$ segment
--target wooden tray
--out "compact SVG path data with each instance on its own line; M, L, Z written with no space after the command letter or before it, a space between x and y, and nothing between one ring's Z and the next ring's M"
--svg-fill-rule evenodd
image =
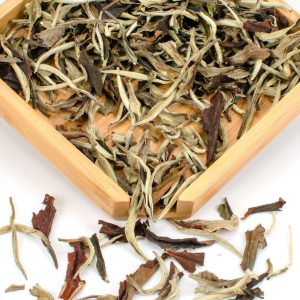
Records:
M4 82L0 80L0 114L14 127L33 145L41 152L58 168L73 181L76 185L109 214L116 219L123 219L127 216L130 198L128 194L116 184L69 142L53 127L57 122L52 119L47 119L39 112L34 110ZM300 83L278 103L270 109L270 101L264 101L260 111L256 114L252 128L238 141L236 137L242 120L240 116L233 114L233 120L229 123L225 120L221 120L228 133L228 150L213 164L191 185L181 194L176 205L166 217L173 218L185 218L190 216L195 212L205 203L245 165L257 153L293 119L300 113ZM8 26L9 21L19 16L28 0L7 0L0 8L0 33ZM285 13L292 22L300 16L295 12ZM112 119L103 117L100 126L106 127ZM119 129L124 132L128 129L128 124ZM181 111L188 108L182 107Z

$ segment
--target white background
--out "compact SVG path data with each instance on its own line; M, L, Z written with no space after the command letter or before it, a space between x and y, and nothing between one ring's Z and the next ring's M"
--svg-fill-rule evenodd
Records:
M57 253L59 261L59 269L55 270L48 253L39 241L19 234L20 257L29 277L27 283L14 264L11 248L11 238L9 234L0 237L0 300L17 299L32 299L28 292L28 288L37 283L44 287L57 297L64 281L67 254L71 249L68 245L58 242L57 238L73 238L85 235L89 236L99 230L98 219L114 221L77 189L61 172L56 169L24 139L2 119L0 119L0 227L9 223L10 210L8 198L12 196L15 202L18 223L30 225L32 212L40 210L44 195L48 193L56 197L57 213L50 238ZM292 225L294 236L294 262L292 267L286 274L265 282L261 285L265 292L265 300L299 299L299 282L300 268L299 257L300 249L299 240L300 212L299 208L300 194L300 118L298 117L276 138L263 150L228 184L205 205L194 217L201 218L217 218L216 206L226 195L235 213L242 216L247 207L276 201L280 195L288 202L283 211L277 215L277 226L275 232L267 238L268 247L259 253L254 272L259 273L265 271L265 260L270 257L276 269L285 265L288 259L288 225ZM106 261L110 283L103 283L96 272L94 264L80 276L88 282L80 296L92 294L117 294L120 281L124 279L126 274L134 271L141 262L128 245L114 245L103 250L104 257ZM206 253L205 267L198 268L198 271L210 270L223 278L232 278L241 276L240 259L219 245L215 245L207 249L203 249ZM267 227L271 225L271 215L267 213L251 217L243 223L238 231L225 234L242 252L244 245L244 232L260 223ZM192 299L195 284L186 274L180 282L181 295L179 299ZM186 236L178 233L169 225L163 221L153 225L153 229L159 234L180 237ZM4 294L4 289L12 283L21 284L26 282L26 291L8 294ZM145 241L140 241L141 245L151 257L153 250L160 251L160 249ZM300 11L300 2L296 0L286 1ZM147 298L153 299L154 295ZM156 282L154 278L151 284Z

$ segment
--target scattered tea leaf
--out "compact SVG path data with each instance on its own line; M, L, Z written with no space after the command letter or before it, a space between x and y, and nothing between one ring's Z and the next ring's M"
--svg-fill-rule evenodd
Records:
M246 219L250 215L262 212L276 211L280 211L281 209L286 203L282 198L278 198L280 199L276 202L255 207L248 208L248 211L247 211L242 219L242 220Z
M223 203L218 206L218 211L221 217L225 220L230 220L232 218L233 214L232 210L227 199L225 198Z
M99 222L97 222L103 226L100 229L100 233L107 235L109 239L119 236L119 238L115 241L119 242L126 243L128 242L125 235L125 228L102 220L99 220ZM135 236L144 237L144 224L140 221L142 220L137 220L136 224L135 225Z
M133 277L129 276L131 275L127 276L128 283L129 281L139 293L146 294L153 294L161 290L164 286L168 278L168 274L167 269L164 262L163 258L162 258L157 254L154 252L156 259L158 262L159 267L161 271L161 276L159 282L153 287L149 289L144 289Z
M46 193L43 203L45 205L45 209L44 210L40 210L38 214L33 213L32 222L33 228L40 231L48 238L52 227L53 222L56 212L54 205L55 198L47 194Z
M109 282L106 271L106 267L105 263L100 246L100 242L96 233L91 237L91 241L94 247L96 259L97 259L96 264L98 272L101 277L104 281Z
M54 298L49 292L44 289L38 284L34 285L29 291L31 295L37 298L37 300L54 300Z
M262 249L266 247L267 243L264 235L265 231L264 227L260 225L258 225L254 230L245 232L246 238L246 245L244 251L243 258L241 264L241 266L244 271L248 269L252 270L254 266L258 249Z
M233 286L242 278L233 279L229 280L221 279L213 273L208 271L204 271L196 274L190 274L190 277L198 283L198 285L195 290L196 293L212 294L215 293L221 288L228 288Z
M17 231L15 221L15 211L14 204L12 198L10 198L10 202L11 208L12 213L10 219L10 228L12 235L12 244L14 259L17 266L20 270L27 281L27 276L25 271L20 261L19 256L18 244L17 235Z
M82 266L87 260L83 246L83 242L75 242L70 244L74 248L74 252L68 253L68 265L66 273L65 282L60 293L59 298L66 300L71 299L85 286L85 281L80 279L82 278L77 274L79 269L80 270Z
M145 237L151 242L158 245L159 246L164 249L177 248L192 248L192 249L205 246L210 246L216 241L212 240L200 241L195 238L191 238L175 239L167 237L162 236L158 236L152 232L148 229L146 229L145 232Z
M180 221L174 220L173 222L180 226L181 227L189 229L196 229L203 230L209 232L216 232L220 230L228 230L230 231L236 229L239 224L239 220L237 216L233 215L232 215L230 220L205 220L197 219L184 221Z
M178 282L184 274L178 270L174 263L170 262L169 274L164 286L163 287L159 292L159 297L156 298L156 300L171 299L175 299L179 294Z
M76 270L74 277L77 277L80 273L83 270L92 262L95 255L95 249L91 239L87 238L89 237L82 237L74 239L61 239L60 237L59 241L68 243L74 248L76 255L76 263L78 268ZM85 247L89 250L88 257L86 257Z
M157 259L156 258L152 260L149 260L145 263L141 264L137 270L133 273L129 275L130 278L134 280L135 283L141 286L143 286L152 276L158 269L159 267L159 263ZM127 280L123 280L120 284L118 300L129 300L133 299L134 295L135 295L136 291L135 287ZM162 258L166 258L165 256Z
M183 268L187 271L191 273L195 272L196 268L196 264L197 265L203 266L205 254L203 253L194 253L186 251L186 250L182 252L178 252L169 250L165 252L171 257L177 260Z
M208 237L218 242L231 251L237 255L241 257L242 257L242 254L237 250L235 246L234 246L229 242L225 239L216 233L212 232L204 231L206 230L196 229L187 228L183 226L182 226L175 221L171 221L169 222L173 225L179 230L190 234L203 236Z
M21 285L13 284L11 285L5 289L5 293L20 291L25 289L25 285Z

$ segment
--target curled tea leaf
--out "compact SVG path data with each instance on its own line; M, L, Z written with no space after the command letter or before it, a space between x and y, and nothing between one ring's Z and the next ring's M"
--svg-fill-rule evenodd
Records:
M203 115L203 122L204 130L207 132L208 136L207 162L208 163L212 162L215 158L215 154L217 147L217 143L220 127L220 122L221 114L224 108L225 102L224 104L224 99L222 93L218 92L212 96L211 102L212 106L211 107L204 110Z
M54 300L54 298L49 292L44 289L38 284L34 285L29 291L31 295L37 298L37 300Z
M106 271L106 267L105 263L100 246L100 243L97 234L93 234L91 238L91 241L94 247L96 259L97 259L96 264L98 272L101 277L104 281L109 282L108 279Z
M15 209L14 204L12 198L10 198L10 202L12 213L10 219L10 228L12 235L12 244L14 259L17 266L20 270L25 278L26 280L27 278L27 276L25 271L20 261L19 256L18 244L17 235L17 230L15 222Z
M232 218L233 214L232 210L227 199L228 198L225 198L223 203L218 206L218 211L221 217L225 220L230 220Z
M83 269L84 270L91 263L95 255L95 249L93 244L91 240L87 237L82 237L74 239L59 239L59 241L66 242L70 244L74 249L76 254L76 262L77 266L76 267L76 271L73 277L77 277ZM86 254L83 247L87 247L89 251L88 257L86 257Z
M201 252L202 253L194 253L186 251L186 250L182 252L178 252L169 250L166 253L171 257L178 261L183 268L187 271L191 273L195 272L196 268L196 264L197 265L203 266L204 262L205 254Z
M14 284L10 285L10 286L6 288L4 292L6 293L20 291L25 289L25 285L21 285Z
M170 299L175 299L179 294L178 282L184 274L178 270L174 263L170 262L169 274L164 286L159 292L159 297L155 299L157 300Z
M53 222L56 212L54 205L55 198L47 194L46 193L43 203L45 205L45 209L44 210L40 210L38 214L33 213L32 220L32 222L33 228L40 231L48 238L52 227Z
M279 200L277 202L263 205L255 207L248 208L248 209L243 218L241 219L243 220L247 218L249 216L253 214L264 212L275 211L280 211L281 209L286 203L282 198L279 198Z
M140 286L143 286L152 276L158 269L159 267L159 263L157 259L156 258L152 260L149 260L146 262L140 265L137 270L133 273L129 275L129 276L134 282ZM118 299L121 300L132 300L136 292L136 288L127 280L125 280L120 283L119 294ZM166 259L165 255L163 258Z
M74 242L70 244L74 247L74 252L68 253L68 264L66 273L65 282L60 293L59 298L66 300L71 299L85 286L85 281L81 279L78 273L78 270L82 270L82 265L86 264L87 258L81 242Z
M260 225L258 225L254 230L245 232L246 238L246 245L244 251L243 258L241 264L241 266L244 271L248 269L252 270L254 266L258 249L262 249L266 247L267 243L264 235L265 231L264 227Z
M166 281L167 281L168 275L167 269L164 262L162 258L155 253L154 253L160 269L161 269L161 276L159 282L153 287L149 289L145 289L141 287L139 283L135 281L135 279L130 276L127 277L128 282L130 282L136 289L139 293L146 294L152 294L157 292L161 290L164 286Z
M145 232L145 237L150 241L158 245L162 248L164 249L177 248L195 248L212 245L215 241L213 240L200 241L195 238L190 238L176 239L162 236L158 236L152 232L148 229L146 229Z

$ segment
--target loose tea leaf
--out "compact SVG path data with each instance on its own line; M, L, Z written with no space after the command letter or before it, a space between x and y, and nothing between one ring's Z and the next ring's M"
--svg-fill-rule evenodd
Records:
M103 226L100 229L100 233L107 235L109 239L119 236L119 238L115 241L119 242L126 243L128 242L125 235L125 228L102 220L99 220L99 222L97 222ZM144 229L145 225L139 220L138 219L135 225L135 236L144 237Z
M135 288L139 293L146 294L153 294L161 290L164 286L168 278L168 274L167 269L165 265L164 260L154 252L156 258L158 262L159 267L161 271L161 276L159 282L153 287L149 289L145 289L133 278L129 275L130 276L127 276L128 283L129 281Z
M234 246L229 242L216 233L212 232L209 232L205 230L199 229L187 228L183 226L179 223L177 223L182 221L171 221L169 222L177 228L177 229L185 232L191 234L195 235L199 235L203 236L208 237L218 242L231 251L237 255L241 257L242 257L242 254L237 250L235 246Z
M93 244L91 240L87 237L79 237L81 238L71 239L61 239L60 237L59 241L66 242L68 243L74 248L76 256L76 262L78 267L75 272L74 277L77 277L80 273L83 270L93 261L95 254L95 249ZM85 247L89 250L88 252L88 256L86 257Z
M212 106L211 107L204 110L203 115L203 125L204 129L207 133L208 137L207 162L207 164L215 160L215 155L217 147L217 142L220 128L220 124L221 114L223 111L225 103L224 100L222 93L218 92L212 97L211 102Z
M140 265L138 269L133 273L129 275L135 282L141 286L143 286L159 268L159 263L157 259L156 258L153 260L149 260L145 263ZM129 300L133 299L134 295L135 295L136 291L135 287L127 280L125 280L120 283L119 294L118 299L121 300Z
M255 207L248 208L248 211L247 211L242 219L242 220L246 219L250 215L262 212L275 211L281 211L281 208L287 203L281 198L279 198L279 200L277 202L269 204L267 204Z
M30 294L35 297L38 299L36 300L54 300L54 298L49 292L44 289L38 284L37 284L29 290Z
M133 195L131 201L127 223L124 229L124 231L126 238L128 242L139 256L146 260L147 260L147 256L145 255L143 251L140 247L137 241L135 233L135 230L137 222L138 201L138 199L136 195L138 195L139 191L139 185L135 188L134 195Z
M257 22L248 20L243 23L243 28L249 32L264 32L269 33L272 31L272 27L273 28L270 20L264 20L266 21Z
M44 210L40 210L38 214L33 213L32 222L33 228L40 231L48 238L52 227L53 222L56 212L54 205L55 198L47 194L46 193L43 203L45 205L45 209Z
M102 76L100 72L94 64L90 59L85 49L81 49L80 54L80 62L86 70L87 74L88 74L88 78L90 85L94 88L97 95L100 96L102 95Z
M207 300L218 299L218 300L227 299L230 297L234 297L235 296L245 289L248 283L251 282L252 278L256 276L251 272L247 271L245 275L237 281L234 285L227 287L217 289L213 292L208 292L208 295L194 298L195 299Z
M196 281L197 281L198 285L195 290L196 293L212 294L217 292L220 288L228 288L233 286L242 278L233 279L229 280L225 279L220 279L218 276L211 272L207 271L203 271L196 274L190 274L190 278L191 278Z
M100 246L100 243L96 233L91 237L91 241L94 247L95 251L95 255L97 260L96 263L97 269L99 274L104 281L109 282L106 271L106 267L105 263Z
M173 222L181 227L189 229L196 229L203 230L209 232L216 232L220 230L228 230L230 231L236 228L239 224L239 220L237 216L233 215L232 215L230 220L203 220L197 219L184 221L180 221L174 220Z
M241 264L241 266L244 271L248 269L252 270L254 266L258 249L262 249L266 247L267 243L264 235L265 231L264 227L260 225L258 225L254 230L245 232L246 238L246 245L244 251L243 258Z
M178 282L184 274L178 270L174 263L170 262L169 274L164 286L159 293L159 297L155 299L157 300L168 299L173 299L177 297L179 293Z
M145 236L149 241L158 245L162 248L164 249L177 248L192 248L192 249L205 246L210 246L216 241L212 240L200 241L195 238L191 238L175 239L167 237L162 236L158 236L152 232L148 229L146 229L145 232Z
M17 266L20 270L27 281L27 276L25 271L20 261L19 256L18 244L17 235L17 231L15 221L15 211L14 204L12 198L10 198L10 202L12 213L10 219L10 228L12 235L12 244L14 259Z
M191 273L195 272L196 268L196 264L197 265L203 266L205 254L203 253L192 253L187 251L179 252L168 250L166 253L173 258L176 259L185 270Z
M223 203L218 206L218 211L221 217L225 220L230 220L232 218L233 214L232 210L227 199L225 198Z
M84 287L85 283L85 281L81 279L79 275L77 274L78 270L80 270L81 267L87 260L83 246L81 242L75 242L70 244L74 248L74 252L68 253L68 265L66 273L65 282L60 293L59 298L66 300L71 299Z
M25 285L21 285L14 284L10 285L10 286L6 288L4 292L6 293L20 291L25 289Z

